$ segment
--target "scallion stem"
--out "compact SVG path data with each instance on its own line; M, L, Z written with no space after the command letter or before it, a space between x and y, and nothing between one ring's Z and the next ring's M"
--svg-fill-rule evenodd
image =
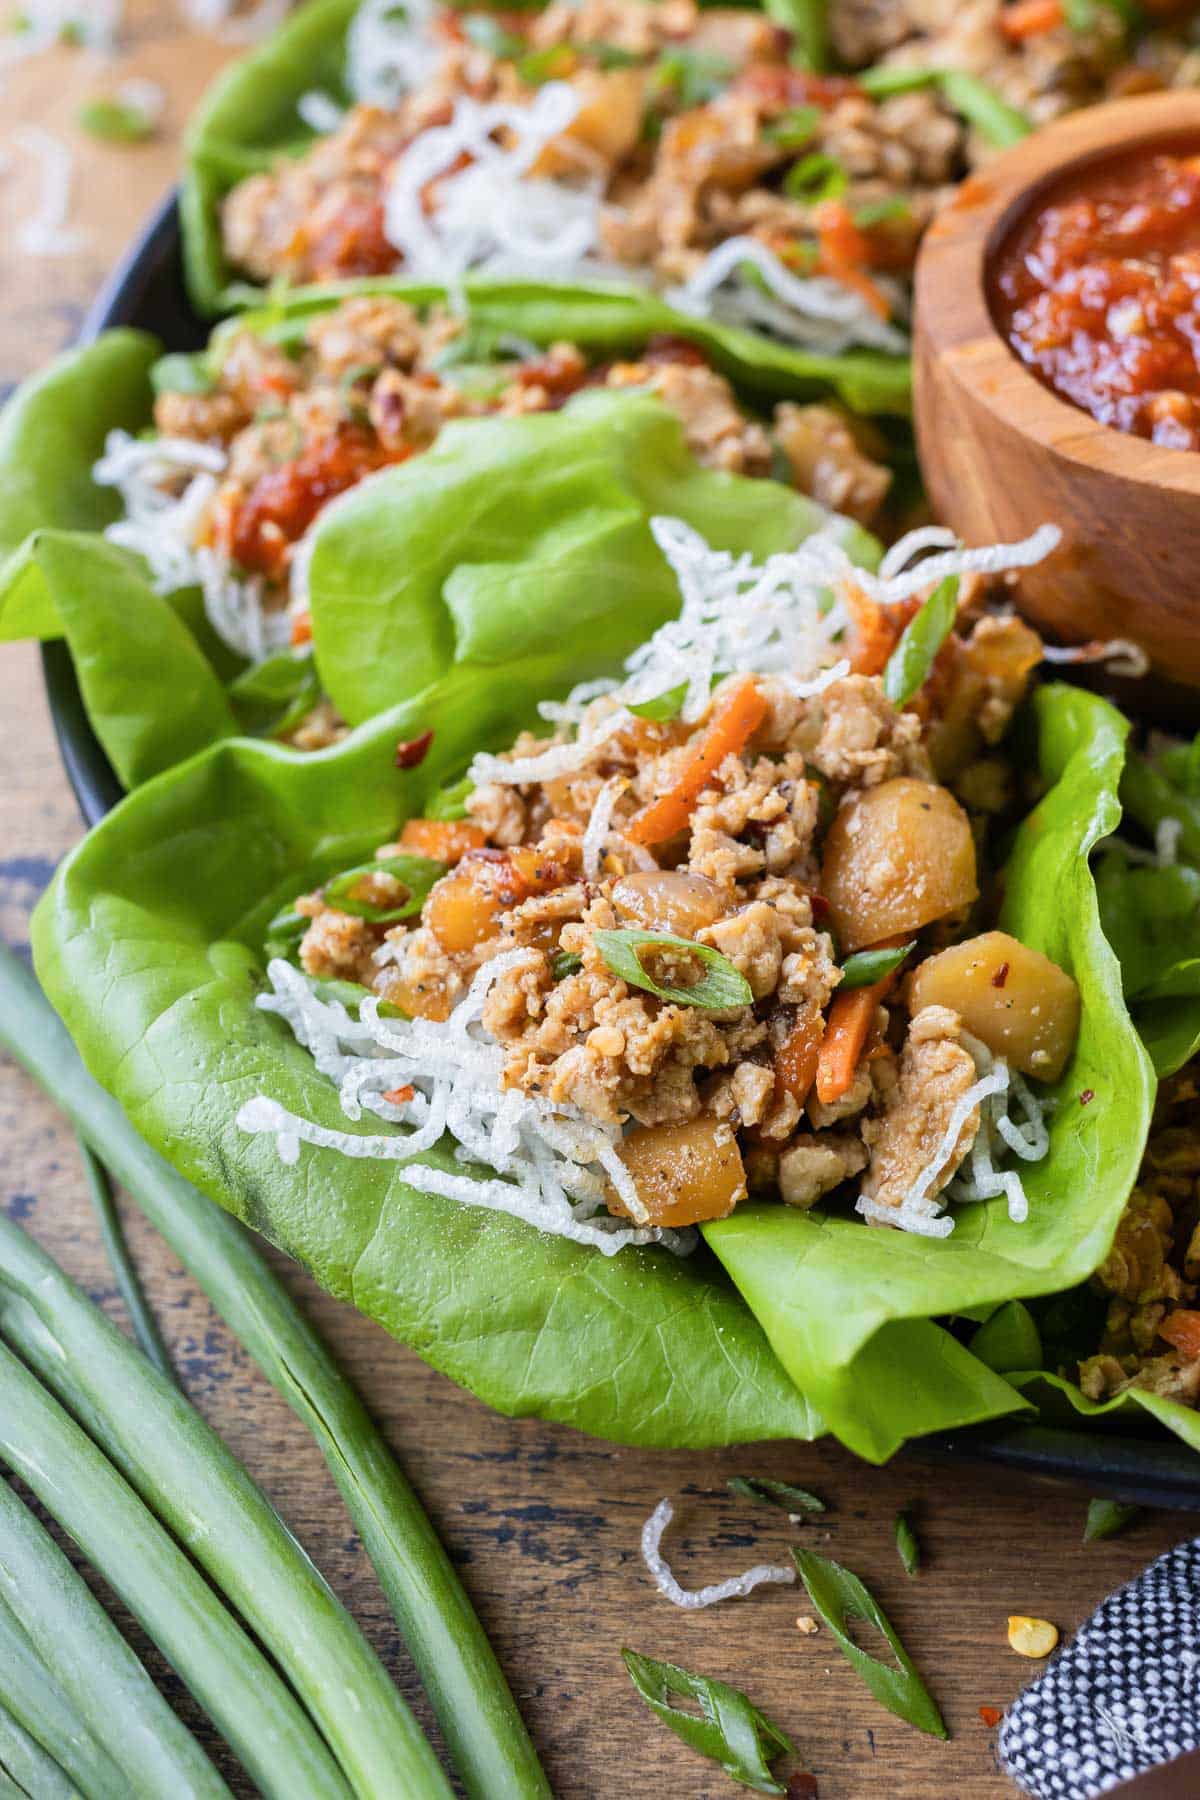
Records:
M0 1703L9 1719L26 1733L67 1776L72 1790L87 1795L89 1800L127 1800L128 1781L96 1740L71 1701L38 1654L6 1603L0 1598Z
M136 1657L71 1563L8 1485L0 1479L0 1595L42 1662L120 1776L120 1785L111 1788L103 1766L94 1760L89 1767L87 1795L137 1796L137 1800L229 1800L229 1790L193 1737L160 1695ZM0 1349L5 1378L15 1359ZM28 1385L41 1393L35 1378L22 1371ZM52 1705L53 1688L45 1695L45 1707ZM47 1407L58 1409L42 1394ZM0 1642L13 1634L3 1631Z
M0 1706L0 1764L16 1783L20 1792L31 1800L78 1800L78 1790L59 1765L10 1713Z
M312 1432L321 1447L399 1624L467 1791L476 1800L547 1800L551 1792L494 1653L448 1556L388 1446L321 1339L258 1253L245 1229L177 1174L137 1135L117 1104L87 1073L65 1028L22 963L0 949L0 1041L57 1102L180 1258L266 1376Z
M308 1716L245 1631L103 1453L14 1354L0 1345L0 1457L19 1475L122 1599L196 1697L264 1795L291 1800L297 1795L346 1800L345 1780ZM44 1327L37 1310L13 1299L8 1275L26 1252L45 1287L70 1287L66 1275L10 1220L4 1219L4 1290L0 1296L0 1330L40 1372L74 1354ZM141 1393L143 1429L176 1467L178 1540L201 1562L209 1523L174 1455L179 1432L149 1409ZM185 1414L193 1411L107 1318L79 1293L79 1301L161 1393L169 1393ZM78 1382L82 1392L131 1375L96 1342L91 1380ZM29 1607L6 1595L26 1632L35 1636ZM292 1538L293 1558L301 1568L312 1568ZM440 1790L414 1786L396 1790L416 1796ZM67 1371L58 1388L75 1388L77 1376ZM224 1795L225 1784L219 1782L200 1791ZM245 1564L254 1580L254 1555L248 1551ZM47 1662L46 1642L33 1638ZM0 1583L8 1575L0 1560Z
M176 1376L157 1324L146 1300L138 1274L129 1252L116 1204L106 1172L86 1144L80 1141L80 1152L90 1196L97 1219L104 1248L138 1343L143 1353L165 1378L175 1383Z

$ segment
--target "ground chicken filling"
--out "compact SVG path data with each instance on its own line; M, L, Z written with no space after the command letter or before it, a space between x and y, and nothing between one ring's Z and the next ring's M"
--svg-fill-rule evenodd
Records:
M1093 1288L1109 1300L1100 1350L1079 1366L1080 1387L1089 1398L1101 1401L1135 1387L1194 1407L1200 1404L1200 1311L1195 1309L1200 1283L1200 1132L1196 1131L1200 1101L1200 1063L1193 1062L1160 1085L1153 1124L1137 1185L1130 1197L1110 1251L1093 1280Z
M1042 1081L1061 1074L1078 1028L1078 995L1069 976L1001 931L972 932L979 890L976 847L988 810L1007 806L1005 765L994 750L1041 654L1036 636L1018 620L987 615L960 621L913 705L898 710L886 697L880 672L903 622L861 598L852 671L806 699L780 677L733 674L718 684L697 723L635 717L610 696L591 703L561 772L527 780L478 780L459 820L413 819L378 856L426 855L445 867L415 919L389 925L361 915L404 902L405 886L381 868L361 876L352 913L321 891L297 899L299 964L310 977L358 982L414 1019L447 1020L484 966L501 957L482 1010L482 1026L503 1051L502 1086L613 1128L646 1222L668 1228L724 1216L751 1191L806 1208L851 1181L867 1216L884 1222L943 1191L981 1131L980 1072L996 1058ZM523 735L493 772L559 753L565 741ZM627 1202L610 1187L608 1210L624 1214ZM699 1003L713 979L734 983Z
M688 282L717 245L746 236L767 247L793 274L832 276L884 321L897 308L890 276L907 274L927 220L969 169L1024 129L1095 100L1196 81L1197 61L1184 25L1193 8L1150 9L1150 27L1134 37L1115 6L1090 9L1087 27L1068 24L1059 0L832 0L828 20L833 56L851 74L815 75L795 66L792 36L758 13L670 0L651 6L640 0L558 0L539 12L490 14L443 10L412 24L425 40L424 76L389 105L357 104L305 154L237 184L223 203L223 236L230 263L257 278L305 281L387 272L404 265L406 242L389 213L388 186L414 142L449 122L459 101L531 104L548 81L566 84L576 97L575 118L543 150L528 175L587 187L600 196L594 242L585 247L593 263L643 271L662 286ZM419 195L427 214L437 212L442 171ZM941 78L946 70L971 84L968 96Z

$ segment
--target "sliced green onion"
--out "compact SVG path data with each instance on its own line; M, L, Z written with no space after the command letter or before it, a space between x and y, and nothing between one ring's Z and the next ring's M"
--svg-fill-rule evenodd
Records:
M601 69L608 70L637 66L643 62L643 57L620 46L601 41L596 41L574 46L580 54L596 62Z
M915 946L913 941L901 946L857 952L849 956L841 968L841 980L838 986L844 990L873 985L898 969Z
M686 698L688 687L686 682L646 701L627 704L626 710L644 719L655 722L663 722L676 718L679 714Z
M377 859L342 872L325 885L323 895L326 904L338 910L374 923L391 923L411 917L419 913L432 887L446 872L446 864L418 856L400 854ZM391 905L379 905L358 896L354 890L365 880L379 874L394 878L407 890L405 898Z
M665 1001L712 1010L722 1010L751 1005L754 996L749 983L726 957L711 947L672 934L629 928L594 931L593 940L609 969L628 984L648 992ZM661 985L648 975L641 961L640 952L650 948L684 953L700 961L705 969L704 977L692 986L681 987Z
M119 1215L106 1172L86 1145L80 1141L80 1152L90 1196L97 1218L104 1248L138 1343L143 1353L164 1378L175 1383L177 1378L154 1316L147 1302L135 1267L129 1253Z
M892 196L865 204L855 210L853 217L855 225L862 229L868 229L883 224L905 221L911 217L911 208L904 196Z
M471 42L495 58L509 60L522 56L527 47L526 39L506 30L496 18L486 13L471 13L461 19L462 28Z
M113 1793L107 1769L119 1770L125 1794L172 1800L182 1794L229 1800L228 1789L197 1742L160 1695L137 1658L71 1563L6 1482L0 1479L0 1596L13 1627L0 1632L6 1648L18 1630L53 1678L44 1702L47 1709L59 1689L97 1746L89 1756L86 1737L78 1740L79 1765L98 1786L82 1790L89 1795ZM16 1369L22 1388L35 1398L31 1418L50 1408L62 1424L70 1423L29 1374L0 1346L4 1413L10 1404L9 1370ZM117 1485L120 1481L80 1430L70 1429ZM97 1490L90 1487L83 1509L97 1519ZM42 1457L34 1443L29 1450L35 1476L41 1473ZM74 1733L70 1710L61 1721L63 1738ZM61 1497L68 1506L53 1509L60 1522L72 1499L69 1491ZM4 1455L8 1460L15 1437L6 1429ZM72 1482L84 1475L83 1461L74 1464ZM181 1565L193 1574L181 1552L170 1546ZM57 1435L45 1448L52 1459ZM90 1557L90 1546L75 1538Z
M949 1734L937 1706L883 1611L860 1579L849 1569L812 1551L793 1549L792 1553L811 1602L836 1639L842 1651L878 1701L891 1712L921 1730L945 1740ZM853 1619L861 1619L879 1631L894 1655L898 1667L871 1656L854 1642L846 1625Z
M1000 148L1007 147L1020 141L1033 130L1032 122L1023 112L1012 106L979 78L961 70L945 70L940 73L939 85L945 101L990 145Z
M815 1495L809 1491L778 1480L748 1477L734 1477L727 1481L728 1488L736 1495L753 1501L776 1506L790 1514L823 1513L826 1509L824 1503Z
M300 944L312 921L311 917L299 913L289 906L276 913L267 926L263 947L264 958L268 960L279 958L290 961L295 960Z
M132 1129L119 1106L88 1074L66 1030L23 963L0 947L0 1042L60 1106L170 1245L264 1374L315 1437L380 1580L472 1800L549 1800L550 1791L494 1653L449 1558L395 1457L322 1341L281 1282L258 1255L247 1230L173 1171Z
M830 35L827 0L764 0L764 10L772 22L790 32L795 43L791 59L794 65L819 74L829 66Z
M38 1654L6 1603L0 1598L0 1701L10 1718L26 1732L68 1777L75 1790L93 1800L128 1800L129 1780L95 1739L78 1710ZM113 1666L107 1663L95 1672L97 1682L106 1686L99 1702L109 1707L115 1728L132 1724L131 1713L119 1710L120 1693ZM74 1600L66 1599L61 1623L69 1629ZM133 1679L134 1705L146 1691ZM84 1647L85 1654L96 1646L90 1637Z
M430 819L453 822L463 819L467 816L466 801L475 788L470 776L464 775L458 781L443 787L434 794L426 804L424 816Z
M578 972L582 965L582 958L578 953L567 951L557 951L551 959L551 970L552 978L556 983Z
M353 1017L357 1017L362 1001L371 995L371 990L361 984L348 979L318 978L308 976L308 984L315 997L325 1003L337 1002L345 1006ZM378 1003L378 1012L381 1017L408 1017L400 1007L381 999Z
M550 80L569 74L574 64L573 48L564 43L532 51L520 56L516 65L519 78L529 86L539 86Z
M687 110L706 104L720 94L734 74L734 67L726 58L705 51L691 51L680 48L663 53L650 71L653 84L661 91L668 90L673 93L682 109Z
M785 149L798 150L808 144L820 128L824 115L823 110L815 105L804 105L790 109L764 127L764 136L770 141Z
M772 1777L767 1763L794 1748L784 1734L740 1691L716 1679L695 1675L680 1667L623 1649L622 1658L638 1695L656 1716L692 1749L714 1761L736 1781L760 1793L786 1796L787 1789ZM696 1703L701 1710L700 1714L672 1704L671 1695Z
M205 352L187 353L177 352L160 357L150 368L150 380L154 394L177 393L188 395L204 395L212 392L217 387Z
M921 90L940 84L944 72L938 69L911 65L882 65L860 72L854 79L870 99L880 101L897 95Z
M958 576L949 576L942 580L906 627L885 668L883 680L884 693L896 708L904 707L921 688L928 677L938 654L953 628L956 619L959 585Z
M1123 1531L1141 1515L1143 1509L1136 1505L1124 1503L1110 1498L1097 1498L1089 1501L1083 1539L1084 1544L1105 1540Z
M156 131L156 121L139 107L114 99L97 99L80 106L77 115L77 124L90 135L105 142L132 144L145 141L154 136Z
M205 1707L265 1794L344 1797L346 1785L312 1724L318 1725L354 1789L368 1795L391 1783L414 1798L451 1792L423 1734L365 1639L251 1478L188 1402L151 1370L137 1350L20 1228L0 1215L0 1332L91 1434L92 1444L11 1355L0 1351L0 1450L130 1606ZM242 1616L275 1658L312 1720L152 1515L150 1506Z
M913 1524L910 1509L904 1508L897 1513L895 1523L895 1540L898 1555L906 1574L911 1578L915 1578L919 1573L921 1558L920 1545Z
M314 659L284 651L246 669L229 683L228 691L244 729L258 735L279 738L294 730L321 700L322 690Z
M835 158L823 152L813 152L797 160L784 177L783 188L788 197L812 203L838 198L847 191L850 177L844 166Z

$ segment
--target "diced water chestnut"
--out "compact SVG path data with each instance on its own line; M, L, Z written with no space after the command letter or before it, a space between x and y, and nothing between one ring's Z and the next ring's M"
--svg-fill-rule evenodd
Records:
M918 929L969 906L978 895L975 850L968 816L948 790L914 778L898 777L864 791L842 806L830 827L825 843L820 889L829 904L831 920L840 949L845 954Z
M959 1014L967 1030L1022 1073L1051 1083L1059 1078L1073 1050L1079 1026L1080 996L1074 980L1041 952L1024 945L1003 931L990 931L933 955L917 968L910 983L910 1010L914 1013L928 1006L945 1006Z
M644 929L664 931L682 937L695 937L700 930L716 922L728 909L728 899L719 886L704 876L680 871L646 871L627 875L616 883L611 893L612 903L619 914Z
M653 1225L678 1227L727 1216L746 1194L745 1172L734 1132L726 1123L703 1116L677 1125L639 1127L623 1140L618 1152L635 1180L639 1196ZM611 1189L607 1198L611 1211L625 1212Z

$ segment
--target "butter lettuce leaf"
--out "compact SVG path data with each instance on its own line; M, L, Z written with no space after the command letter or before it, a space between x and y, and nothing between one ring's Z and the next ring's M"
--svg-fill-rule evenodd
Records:
M350 1130L333 1090L281 1022L253 1005L264 984L259 948L266 920L300 891L368 856L481 748L501 747L579 673L554 649L498 669L462 664L405 706L366 723L339 746L304 759L272 745L232 739L151 781L123 802L65 861L34 919L37 971L96 1077L118 1096L138 1129L192 1181L304 1264L331 1293L348 1300L496 1408L554 1418L619 1441L687 1447L832 1430L864 1455L880 1460L909 1436L1027 1410L1025 1398L935 1321L949 1311L1069 1285L1101 1261L1138 1163L1154 1083L1123 1006L1116 964L1100 933L1085 855L1093 837L1110 829L1124 724L1102 701L1067 688L1048 689L1038 701L1046 797L1027 823L1010 869L1006 924L1072 968L1085 996L1081 1045L1062 1085L1050 1159L1030 1178L1031 1222L1015 1228L992 1206L962 1210L954 1237L940 1244L780 1206L749 1206L706 1232L712 1248L680 1262L662 1249L626 1250L610 1260L497 1215L412 1191L399 1168L306 1147L295 1166L280 1164L272 1141L238 1131L239 1105L261 1092L328 1126ZM394 749L432 724L433 744L418 769L396 769ZM1096 1090L1093 1105L1078 1106L1080 1085Z

